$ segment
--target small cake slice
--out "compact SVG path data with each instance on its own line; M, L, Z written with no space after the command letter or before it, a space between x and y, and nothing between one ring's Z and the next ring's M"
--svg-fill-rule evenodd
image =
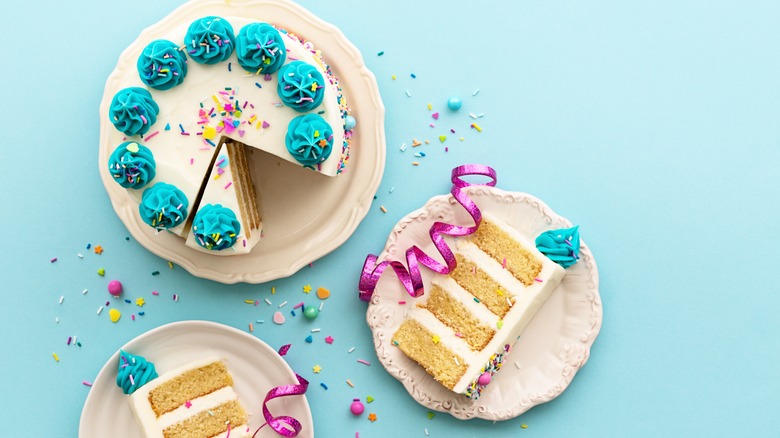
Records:
M248 165L245 145L227 138L217 149L212 160L210 170L202 186L197 213L193 216L185 245L199 250L220 255L247 254L261 238L262 222L258 209L256 194Z
M393 341L405 355L421 365L434 379L449 389L475 399L491 380L520 334L565 275L564 269L540 252L529 239L507 224L486 213L477 231L470 236L459 240L455 254L457 262L456 268L448 274L434 276L427 293L416 301L414 306L393 336Z
M146 438L182 438L249 437L248 417L233 388L233 380L224 363L217 357L209 357L189 363L157 377L153 364L140 357L121 351L117 379L117 383L129 397L131 408Z

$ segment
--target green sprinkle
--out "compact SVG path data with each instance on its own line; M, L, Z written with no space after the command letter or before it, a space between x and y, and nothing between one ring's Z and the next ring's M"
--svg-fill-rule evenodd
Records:
M430 420L434 418L435 414L433 412L429 411L427 414L428 419Z
M477 298L475 297L473 298L475 302L480 303L480 300Z
M377 56L382 56L385 52L383 51L379 51L381 52L378 52Z

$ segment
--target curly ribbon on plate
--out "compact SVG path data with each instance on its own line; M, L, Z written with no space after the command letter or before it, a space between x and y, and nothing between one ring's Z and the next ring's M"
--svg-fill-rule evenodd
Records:
M452 170L451 181L453 185L450 193L464 208L471 216L476 225L468 227L454 225L441 222L434 222L429 232L432 241L438 251L442 256L446 265L439 262L425 253L415 245L406 250L406 256L408 269L399 261L384 261L377 264L377 257L372 254L368 255L364 263L359 283L359 298L363 301L369 301L384 270L388 267L392 268L408 293L413 297L418 297L424 294L422 278L419 265L422 265L440 274L447 274L455 268L457 262L452 251L444 240L444 235L453 236L465 236L474 233L478 228L482 219L482 214L474 202L463 192L464 188L472 186L487 186L494 187L496 183L496 173L494 169L488 166L476 164L470 164L457 167ZM461 177L473 175L484 176L492 179L486 183L474 184L464 181Z
M296 437L302 428L301 423L293 417L289 416L280 416L274 417L268 409L267 404L270 400L280 397L305 394L309 384L308 381L296 373L295 375L299 383L298 385L284 385L273 388L268 392L264 400L262 407L263 416L266 422L258 428L252 436L254 438L260 430L267 424L278 434L288 438Z

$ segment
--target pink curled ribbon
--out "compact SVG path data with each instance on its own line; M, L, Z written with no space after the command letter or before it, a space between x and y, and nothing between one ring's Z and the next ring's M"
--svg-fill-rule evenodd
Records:
M283 436L292 438L298 435L302 428L301 423L296 419L290 416L280 416L274 417L268 409L267 404L270 400L280 397L299 395L303 395L308 388L309 382L298 374L295 375L299 383L298 385L285 385L272 388L267 394L264 400L262 407L263 416L266 422L258 428L252 436L254 438L260 430L267 424L278 434Z
M450 193L464 208L471 216L476 225L467 227L437 222L432 225L429 233L434 245L443 258L446 264L441 263L425 253L415 245L406 250L407 269L400 261L384 261L377 264L377 256L371 254L367 256L363 266L359 283L359 299L368 302L373 294L380 277L387 267L391 267L395 272L399 280L410 295L415 298L424 295L422 278L419 265L422 265L440 274L447 274L455 268L457 263L452 251L444 240L444 235L453 236L465 236L474 233L478 228L482 219L482 215L476 204L463 192L464 188L472 186L487 186L494 187L496 183L496 173L494 169L488 166L476 164L469 164L456 167L452 171L451 181L453 185ZM492 179L486 183L474 184L464 181L462 177L472 175L485 176Z

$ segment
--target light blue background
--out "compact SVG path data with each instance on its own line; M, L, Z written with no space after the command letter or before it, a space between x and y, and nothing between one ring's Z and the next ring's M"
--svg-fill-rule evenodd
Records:
M128 234L111 207L97 171L98 107L105 81L120 53L144 29L177 7L178 0L111 1L15 2L2 6L0 186L3 192L0 319L3 357L0 367L4 436L75 436L89 382L118 347L145 331L172 321L203 318L246 330L249 321L271 317L273 308L246 306L243 299L265 299L274 285L280 298L300 301L302 285L327 286L333 293L316 323L337 342L304 344L309 327L298 323L256 325L255 334L275 348L291 342L288 364L313 382L308 395L319 436L363 437L422 436L426 427L431 437L524 436L775 436L780 352L778 264L780 129L780 3L773 1L543 1L526 2L329 1L301 0L301 4L340 28L360 50L377 78L387 112L387 167L373 207L350 241L290 278L260 285L223 285L197 278L142 249ZM380 251L394 223L435 195L447 193L450 168L474 161L496 167L501 189L530 192L579 225L600 267L604 322L590 359L561 397L516 419L496 424L479 420L463 422L438 413L433 420L377 362L355 286L365 254ZM135 306L121 304L126 316L116 325L94 312L108 298L104 287L111 277L124 281L127 298L145 297L145 316L129 320ZM376 397L368 409L378 414L375 424L347 413L352 397ZM423 159L398 149L413 139L431 139ZM448 113L444 102L455 93L465 100L461 112ZM468 128L469 113L482 114L482 134ZM432 130L428 102L443 114ZM101 256L85 249L88 242L106 248ZM76 335L83 347L66 346L67 337ZM448 133L446 154L436 137ZM374 362L369 368L354 362L357 357ZM316 362L324 368L320 375L310 372Z

